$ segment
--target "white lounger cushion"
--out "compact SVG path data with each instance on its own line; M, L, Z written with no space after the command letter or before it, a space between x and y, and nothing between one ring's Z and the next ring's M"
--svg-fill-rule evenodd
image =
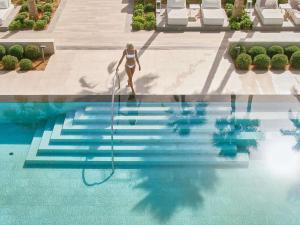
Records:
M203 9L205 8L201 9L203 21L204 25L223 25L226 17L225 12L223 9Z
M221 0L203 0L202 3L202 8L209 9L220 9L221 7Z
M284 18L281 9L263 9L261 10L261 14L263 17L263 23L267 25L279 25L283 24Z
M0 0L0 9L8 9L10 5L10 0Z
M167 3L167 8L186 8L186 0L168 0Z
M187 25L188 23L188 12L186 8L167 8L167 11L168 25Z
M0 24L1 26L4 22L14 9L14 7L11 3L9 7L10 8L4 9L0 9Z

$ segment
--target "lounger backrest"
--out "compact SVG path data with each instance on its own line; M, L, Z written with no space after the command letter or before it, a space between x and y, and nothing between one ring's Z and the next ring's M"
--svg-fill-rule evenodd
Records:
M186 8L186 0L168 0L167 3L167 7L170 8Z
M202 3L202 8L209 9L217 9L221 8L221 0L203 0Z
M268 9L277 9L278 7L278 0L257 0L256 3L256 4L259 8Z
M10 0L0 0L0 9L5 9L9 8L10 4Z

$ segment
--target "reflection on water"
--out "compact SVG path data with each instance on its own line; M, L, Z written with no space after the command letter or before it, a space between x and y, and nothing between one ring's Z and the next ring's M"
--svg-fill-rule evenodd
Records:
M217 182L217 177L214 169L189 169L185 168L171 169L162 168L164 169L143 169L139 172L141 180L135 187L136 189L140 189L146 192L146 196L137 203L133 209L135 211L141 213L150 212L157 221L164 223L171 219L174 214L180 210L185 209L183 208L197 209L203 205L204 198L203 200L202 192L209 191L213 191Z

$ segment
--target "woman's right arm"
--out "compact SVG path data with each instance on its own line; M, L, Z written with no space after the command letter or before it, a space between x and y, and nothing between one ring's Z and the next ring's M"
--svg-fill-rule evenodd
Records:
M124 49L123 54L120 60L119 61L118 65L116 69L117 72L119 68L119 67L123 60L125 56L125 51Z

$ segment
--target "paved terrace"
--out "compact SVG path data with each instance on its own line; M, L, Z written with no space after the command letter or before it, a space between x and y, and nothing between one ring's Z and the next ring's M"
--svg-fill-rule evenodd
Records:
M1 38L17 39L54 38L57 46L57 52L50 60L45 71L33 71L25 73L11 72L2 72L0 76L0 95L80 95L109 94L111 90L111 82L115 66L126 43L133 42L139 50L140 59L142 66L142 71L136 73L134 79L137 94L233 94L291 94L300 91L300 72L291 71L279 72L270 71L266 72L244 72L236 71L226 52L230 38L260 38L274 40L292 40L300 38L300 33L289 32L271 33L217 32L213 33L197 32L174 33L152 32L143 31L139 32L131 32L130 27L131 12L132 4L123 0L88 0L84 1L78 0L62 0L61 5L48 30L40 32L29 31L12 33L2 33ZM130 91L126 86L126 75L121 69L122 88L120 93L129 95Z

